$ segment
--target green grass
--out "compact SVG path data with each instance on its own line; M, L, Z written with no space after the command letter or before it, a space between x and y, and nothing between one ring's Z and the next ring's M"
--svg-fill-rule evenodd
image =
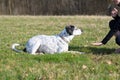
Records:
M115 45L114 36L106 45L102 46L92 46L91 43L94 42L98 42L102 40L109 30L108 25L109 20L113 19L112 18L107 16L0 16L0 80L119 80L120 78L120 54L116 54L115 55L114 50L119 47L116 43ZM84 31L82 35L78 36L75 37L71 42L69 48L71 50L72 50L84 52L86 53L81 55L79 54L71 54L67 53L57 54L49 55L51 54L39 55L32 55L25 53L17 53L11 50L11 45L14 43L19 43L23 45L25 45L26 41L31 37L35 35L42 34L51 35L58 34L68 24L71 24L77 26L82 29ZM18 49L23 49L24 47L22 46Z

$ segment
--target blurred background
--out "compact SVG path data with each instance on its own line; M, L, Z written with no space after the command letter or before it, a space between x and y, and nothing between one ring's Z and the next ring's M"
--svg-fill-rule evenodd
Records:
M0 0L0 15L109 15L110 10L111 0Z

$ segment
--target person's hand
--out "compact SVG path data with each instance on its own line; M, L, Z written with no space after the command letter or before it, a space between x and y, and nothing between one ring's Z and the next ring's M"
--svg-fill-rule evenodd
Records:
M118 11L115 7L111 12L111 15L112 17L116 17L118 13Z
M96 46L100 46L104 44L100 42L95 42L97 43L92 43L92 45Z

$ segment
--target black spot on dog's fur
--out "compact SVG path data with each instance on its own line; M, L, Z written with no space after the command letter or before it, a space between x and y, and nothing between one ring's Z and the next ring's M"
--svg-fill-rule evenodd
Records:
M66 27L66 31L69 35L73 35L73 33L75 26L71 25L67 26Z

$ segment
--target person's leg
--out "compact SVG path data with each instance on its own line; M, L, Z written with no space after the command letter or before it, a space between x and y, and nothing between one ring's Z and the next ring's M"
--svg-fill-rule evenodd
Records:
M118 31L115 35L116 39L116 43L120 46L120 31Z
M116 42L120 47L120 31L118 31L115 36L116 36ZM115 53L120 53L120 48L119 48L115 50Z

